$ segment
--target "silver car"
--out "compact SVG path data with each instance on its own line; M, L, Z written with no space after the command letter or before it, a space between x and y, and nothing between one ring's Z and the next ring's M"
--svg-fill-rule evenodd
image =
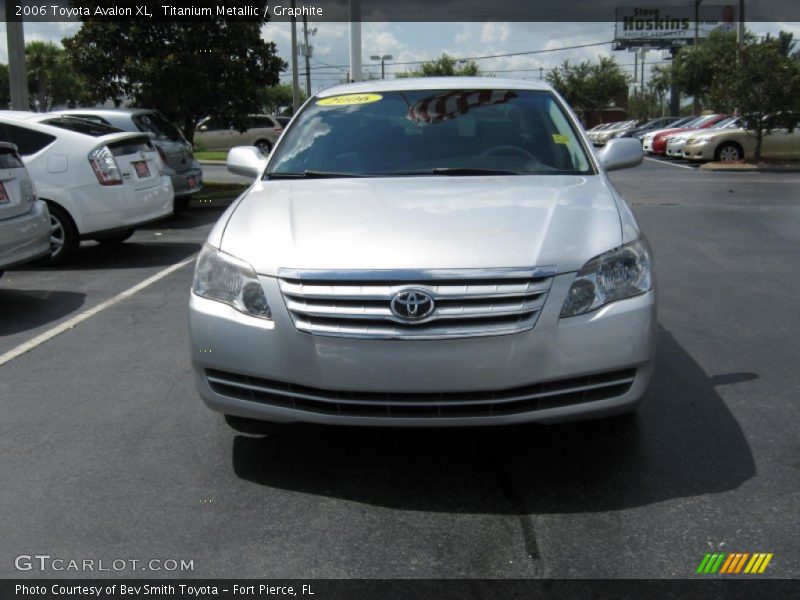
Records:
M50 251L50 219L46 203L37 199L34 185L22 161L14 144L0 142L0 277L4 269L48 255Z
M638 140L616 139L594 153L574 114L547 84L486 78L429 78L357 83L329 88L307 101L267 160L254 147L234 148L228 155L229 170L257 178L251 187L224 213L211 232L197 260L190 302L191 355L199 393L209 407L226 414L231 425L244 430L255 422L304 422L374 426L455 426L564 421L633 412L646 390L653 368L656 333L656 298L650 249L629 207L610 183L605 171L638 165L643 155Z
M153 143L165 167L165 172L171 179L175 195L175 211L179 211L187 206L192 196L203 189L202 168L194 158L192 147L177 127L168 121L160 112L150 109L131 108L117 109L93 109L85 108L58 111L58 114L70 115L110 125L126 131L151 133L153 137Z

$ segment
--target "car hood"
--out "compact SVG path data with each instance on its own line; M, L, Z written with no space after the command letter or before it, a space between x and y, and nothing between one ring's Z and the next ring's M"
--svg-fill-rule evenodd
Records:
M304 180L258 180L230 215L220 240L212 233L210 243L218 242L221 250L249 262L261 275L276 275L278 268L331 269L415 269L554 266L561 272L578 270L588 259L621 244L621 223L614 193L604 176L552 176L533 176L358 178Z
M716 138L722 136L731 136L735 137L742 134L746 134L746 131L742 128L727 128L723 129L714 129L698 130L692 133L688 138L694 139L709 138L713 137Z

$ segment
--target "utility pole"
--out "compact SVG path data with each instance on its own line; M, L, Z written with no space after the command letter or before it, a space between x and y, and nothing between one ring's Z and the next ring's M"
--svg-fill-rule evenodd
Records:
M699 7L702 1L703 0L694 0L694 19L695 23L694 32L694 46L697 47L699 40Z
M298 53L297 41L296 16L291 16L291 38L292 60L291 66L292 70L292 87L293 109L293 116L298 110L300 105L299 90L299 84L298 61L297 57ZM295 1L292 0L292 8L294 14L295 5Z
M361 25L360 0L349 0L350 36L349 56L350 62L350 70L349 77L350 81L356 82L362 80L361 47Z
M5 0L6 19L10 19L6 22L9 65L9 77L11 104L12 110L30 110L27 81L27 75L25 59L25 48L23 22L19 20L10 20L13 14L13 3L9 0Z
M305 14L303 17L304 45L305 51L304 50L305 58L306 84L306 96L311 98L311 82L310 67L311 47L309 46L307 17Z
M641 92L641 96L644 100L645 94L645 70L646 54L648 50L647 46L641 49L641 77L640 82Z
M670 116L676 117L680 115L680 91L673 83L670 87ZM678 51L678 47L672 46L670 49L671 58L673 62Z
M543 81L543 73L544 69L543 67L539 67L539 80L542 81Z
M739 7L737 29L737 41L739 45L744 44L745 32L745 4L744 0L739 0Z

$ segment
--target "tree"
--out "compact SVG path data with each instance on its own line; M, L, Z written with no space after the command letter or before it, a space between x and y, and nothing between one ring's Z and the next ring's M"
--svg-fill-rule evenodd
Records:
M68 62L65 51L51 42L32 41L26 44L25 49L29 94L31 98L31 107L43 112L51 110L55 105L64 104L73 106L83 100L85 85Z
M459 61L452 57L446 54L442 54L442 56L436 60L423 62L417 70L397 74L396 76L401 78L412 77L458 76L476 76L480 74L479 66L473 61Z
M785 46L781 39L768 38L760 43L746 43L739 50L738 65L734 68L716 70L712 79L709 95L714 105L727 112L738 110L745 122L746 127L756 140L755 159L760 160L763 137L778 128L794 129L800 117L800 65L789 56L790 47Z
M713 31L705 42L695 46L682 48L675 56L672 68L672 83L678 87L683 93L694 97L699 106L709 103L709 95L715 74L721 70L732 70L735 64L738 47L735 32Z
M627 90L629 79L622 71L619 66L613 58L600 57L599 63L593 64L586 61L577 64L571 64L567 61L549 72L547 76L548 82L578 111L583 113L584 122L587 122L595 112L604 108L621 95L625 94Z
M259 92L259 101L261 109L268 114L282 114L291 115L293 103L292 84L280 84L262 88ZM301 88L299 92L301 104L306 100L306 94Z
M215 16L192 22L108 21L85 21L76 35L63 41L70 60L87 82L93 101L156 108L181 126L188 139L192 141L197 121L209 115L243 130L247 127L247 115L259 111L259 89L279 83L279 73L287 66L276 54L275 44L261 39L261 27L268 17L255 21L228 20ZM92 9L102 4L94 0L73 0L73 5ZM226 1L228 7L242 7L251 4L245 0Z

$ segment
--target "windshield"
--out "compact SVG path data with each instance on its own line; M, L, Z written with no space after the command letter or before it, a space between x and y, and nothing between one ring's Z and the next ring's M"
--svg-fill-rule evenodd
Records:
M381 176L457 174L588 174L593 172L590 161L570 121L553 94L545 91L513 90L416 90L361 94L350 94L312 100L296 118L272 156L266 177L308 175L312 173L339 176Z
M132 118L140 131L154 133L157 140L167 140L178 141L184 139L177 127L176 127L159 114L155 113L149 113L134 115Z
M708 129L714 129L737 128L739 125L739 119L736 117L730 117L725 119L724 119L713 125Z

